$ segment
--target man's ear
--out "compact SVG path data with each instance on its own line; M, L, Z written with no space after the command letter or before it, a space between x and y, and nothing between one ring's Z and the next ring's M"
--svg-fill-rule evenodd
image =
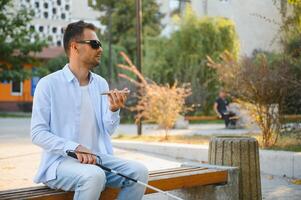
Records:
M77 52L78 54L78 50L77 43L74 41L73 40L70 44L70 52L73 51L73 52Z

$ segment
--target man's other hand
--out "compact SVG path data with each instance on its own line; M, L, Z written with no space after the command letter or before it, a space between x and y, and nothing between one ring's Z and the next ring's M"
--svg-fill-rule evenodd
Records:
M80 145L74 150L76 151L77 159L78 159L80 163L87 164L96 164L97 160L96 156L90 154L93 153L87 148L81 145ZM85 153L80 153L80 152L84 152Z

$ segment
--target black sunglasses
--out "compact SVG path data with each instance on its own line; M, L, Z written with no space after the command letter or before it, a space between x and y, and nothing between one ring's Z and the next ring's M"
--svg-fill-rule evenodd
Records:
M77 41L77 43L88 44L90 45L92 49L98 49L102 47L102 45L100 41L96 40L83 40L81 41Z

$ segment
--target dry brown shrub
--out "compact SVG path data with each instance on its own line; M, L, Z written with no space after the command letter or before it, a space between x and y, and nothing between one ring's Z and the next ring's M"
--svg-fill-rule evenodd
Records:
M136 67L126 55L125 53L121 52L121 54L126 61L128 65L120 64L117 66L132 73L137 76L140 81L137 81L125 74L119 74L119 76L128 80L137 86L139 90L138 95L138 102L136 106L129 108L132 111L136 111L137 113L135 117L136 119L136 123L142 120L149 122L154 122L156 123L165 130L165 139L169 138L168 137L168 130L173 127L180 114L192 109L185 105L185 100L191 93L191 89L189 84L184 84L180 87L176 82L173 86L167 85L159 85L152 81L147 81L143 75L138 71Z

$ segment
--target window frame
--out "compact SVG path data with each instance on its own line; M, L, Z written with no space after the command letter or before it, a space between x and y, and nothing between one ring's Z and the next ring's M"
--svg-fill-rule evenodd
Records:
M22 96L23 94L23 81L19 81L20 83L20 92L14 92L13 89L13 82L18 82L16 81L10 81L10 85L11 89L10 92L11 90L11 96Z

